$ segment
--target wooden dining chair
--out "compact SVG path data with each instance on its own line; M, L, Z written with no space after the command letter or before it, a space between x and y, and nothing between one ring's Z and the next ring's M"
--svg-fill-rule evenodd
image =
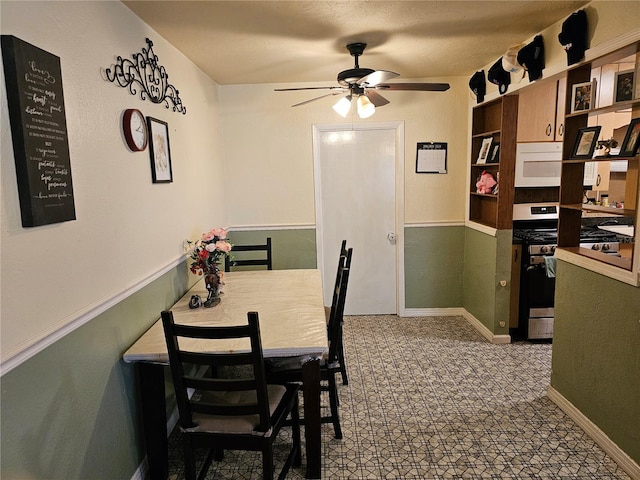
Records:
M336 296L340 282L342 269L343 267L350 268L351 260L351 256L349 256L347 263L347 255L348 251L346 246L347 242L346 240L342 240L336 277L333 292L332 306L335 304ZM339 348L338 352L340 361L340 366L342 381L343 385L348 385L348 378L344 353L343 334L343 318L340 318L339 339ZM327 319L328 328L329 330L329 323L331 316L331 307L325 307ZM340 263L343 258L344 262Z
M278 478L283 479L291 466L300 466L301 462L298 399L299 386L294 384L267 384L257 312L248 312L248 325L234 326L197 326L175 324L172 311L162 311L162 319L179 413L179 423L182 432L186 480L195 480L197 472L195 449L208 448L209 452L197 479L204 479L215 456L224 450L262 451L263 479L272 480L274 467L273 460L273 444L280 430L290 414L293 433L292 446ZM246 352L206 353L190 351L188 345L192 342L232 338L247 338L251 348ZM233 366L242 378L216 378L199 372L212 368ZM194 390L193 395L189 396L189 389Z
M267 270L272 270L272 246L271 237L267 237L265 244L238 245L234 244L232 248L232 252L233 260L230 255L225 257L225 272L229 272L233 267L240 266L266 266ZM243 255L241 259L235 258L235 252L265 252L257 258L245 258Z
M336 379L336 375L341 372L339 355L341 327L340 323L343 315L350 269L345 266L351 260L352 250L349 247L346 258L341 256L340 283L334 294L328 328L329 352L320 362L320 380L325 383L320 389L329 393L329 401L330 415L321 417L321 423L332 423L334 428L334 436L338 439L342 439L342 433L338 411L339 401ZM291 382L302 382L302 363L307 359L303 357L286 357L282 358L269 358L266 362L266 369L268 382L285 384Z

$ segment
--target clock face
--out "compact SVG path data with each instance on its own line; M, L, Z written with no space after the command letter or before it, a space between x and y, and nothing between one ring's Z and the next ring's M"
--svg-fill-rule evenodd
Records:
M127 109L124 114L123 123L123 128L126 141L130 149L134 151L142 151L146 148L148 141L148 136L146 123L144 115L138 109Z

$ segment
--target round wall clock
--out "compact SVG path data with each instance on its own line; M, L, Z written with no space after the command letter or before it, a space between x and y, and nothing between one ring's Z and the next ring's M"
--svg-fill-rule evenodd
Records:
M128 109L124 111L123 122L123 131L127 145L133 151L142 151L147 147L148 139L148 132L144 115L138 109Z

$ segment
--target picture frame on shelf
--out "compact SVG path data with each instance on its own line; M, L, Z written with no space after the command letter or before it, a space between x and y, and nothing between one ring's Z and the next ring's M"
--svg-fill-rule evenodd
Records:
M614 92L614 103L632 100L633 98L634 90L635 74L634 70L626 70L615 73Z
M576 138L574 146L572 150L571 159L591 159L593 155L601 129L601 126L594 126L579 129Z
M490 149L490 153L487 159L487 163L499 163L500 147L500 143L498 142L494 142L491 147Z
M147 117L148 126L149 146L153 183L169 183L173 181L172 176L171 154L170 151L168 125L166 122L152 117Z
M487 159L489 155L491 149L491 145L493 141L492 137L483 138L478 156L477 161L476 159L476 164L483 164L487 163Z
M640 118L632 119L629 125L623 141L621 145L620 150L619 156L624 157L634 157L638 152L640 145Z
M571 109L570 113L576 113L590 110L593 106L595 99L595 79L591 81L575 84L571 86L572 97L571 104Z

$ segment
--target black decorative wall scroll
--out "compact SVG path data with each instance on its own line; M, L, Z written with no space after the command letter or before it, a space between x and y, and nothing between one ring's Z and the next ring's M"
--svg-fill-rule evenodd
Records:
M62 81L60 58L14 36L2 35L1 40L10 121L22 222L23 227L32 227L68 221L76 219Z
M143 48L141 53L132 54L133 61L117 56L118 63L112 68L106 69L107 79L112 82L116 82L123 88L127 87L132 95L136 95L139 88L141 100L149 99L153 103L164 103L167 108L171 108L175 112L186 114L186 110L179 96L179 91L172 85L168 83L168 75L164 66L158 65L158 58L153 51L153 42L146 37L148 48Z

